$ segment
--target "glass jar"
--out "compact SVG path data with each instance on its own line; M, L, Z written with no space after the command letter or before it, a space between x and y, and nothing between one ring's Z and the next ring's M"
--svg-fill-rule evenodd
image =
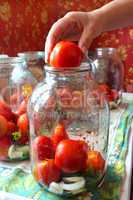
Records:
M100 86L103 91L103 92L107 93L108 100L111 101L117 101L121 95L122 89L123 91L124 77L124 67L122 62L119 57L115 48L97 48L96 51L96 53L94 61L95 68L93 71L94 76L96 81Z
M97 85L93 80L89 70L91 63L82 63L81 67L74 68L60 69L47 66L45 67L46 77L44 81L39 84L33 92L28 105L28 112L30 127L31 151L32 172L35 179L39 184L49 191L61 195L74 195L82 192L91 186L96 186L100 182L105 170L106 157L107 153L108 141L109 115L109 111L108 104L103 94L97 94Z
M0 54L0 59L3 58L7 58L9 56L5 54Z
M43 69L45 63L44 60L45 55L44 51L28 51L26 52L18 53L18 56L24 58L27 63L28 66L30 71L32 72L33 76L35 76L38 81L44 80L43 79L43 74L44 76Z
M31 94L33 89L37 83L36 79L32 75L30 71L28 71L25 61L21 58L17 57L10 57L6 58L0 59L0 125L0 160L23 160L29 158L29 126L27 114L27 103L28 99Z

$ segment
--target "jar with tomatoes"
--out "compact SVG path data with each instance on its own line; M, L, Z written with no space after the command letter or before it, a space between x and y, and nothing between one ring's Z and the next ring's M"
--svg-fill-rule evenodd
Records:
M45 54L44 51L28 51L24 52L18 53L18 56L24 59L25 59L26 62L28 66L28 68L36 79L39 81L42 81L44 76L42 75L44 75L43 71L44 63L45 65L44 58Z
M117 52L117 49L113 48L97 48L96 51L94 60L95 68L96 69L92 70L96 81L99 85L99 91L105 93L108 100L112 106L120 102L121 92L123 91L124 79L124 67L122 62Z
M30 71L28 71L27 66L25 62L22 58L16 57L10 57L6 58L1 58L0 61L0 160L7 160L11 161L16 160L23 160L29 158L29 124L27 114L27 103L33 89L37 83L36 79L32 75Z
M89 68L91 68L91 63L85 62L77 67L68 67L64 68L60 67L45 66L45 70L46 76L44 81L39 84L33 92L28 105L28 112L30 127L31 149L32 172L35 179L40 185L49 191L59 195L70 196L86 191L92 186L97 186L100 182L105 171L107 156L108 139L109 117L109 111L108 104L103 94L97 92L97 85L91 75Z

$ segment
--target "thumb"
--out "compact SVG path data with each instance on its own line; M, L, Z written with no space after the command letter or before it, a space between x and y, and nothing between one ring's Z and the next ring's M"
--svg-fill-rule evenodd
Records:
M88 47L89 48L91 44L93 39L91 31L88 30L88 28L84 28L84 29L80 38L79 43L80 44L78 44L81 49L83 52L83 53L87 53L85 52L88 51Z

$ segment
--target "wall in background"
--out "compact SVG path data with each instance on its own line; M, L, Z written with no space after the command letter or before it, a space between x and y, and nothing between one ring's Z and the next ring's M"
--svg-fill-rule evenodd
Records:
M57 19L61 17L67 12L71 10L89 11L102 6L112 0L109 0L57 0L0 0L0 53L5 53L11 56L15 55L19 52L33 50L43 50L44 46L45 38L51 26ZM125 65L125 86L128 91L133 91L133 26L128 28L110 32L103 34L92 43L91 49L94 49L96 47L115 47L117 48L122 60Z

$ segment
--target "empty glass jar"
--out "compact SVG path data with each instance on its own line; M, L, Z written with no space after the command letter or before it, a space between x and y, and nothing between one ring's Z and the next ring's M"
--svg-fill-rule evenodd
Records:
M16 57L10 57L6 58L0 59L0 160L21 160L29 158L29 124L27 114L27 102L31 94L33 89L37 83L36 79L33 76L30 71L29 72L25 62L22 58Z
M124 67L122 62L119 57L115 48L97 48L96 50L96 54L94 60L95 69L93 70L92 70L96 81L100 86L103 91L103 92L107 93L108 100L111 101L117 101L123 89L124 77Z
M43 80L44 74L43 72L44 62L45 64L44 59L44 55L45 57L44 51L28 51L26 52L18 53L18 56L24 58L27 63L29 69L32 73L34 77L37 77L35 78L39 81Z
M33 92L28 107L28 113L30 125L31 152L32 172L37 182L49 191L61 195L74 195L82 192L86 190L91 186L98 185L100 182L105 170L108 143L109 111L108 104L103 94L97 92L97 85L93 80L89 70L91 63L82 63L81 67L73 68L68 68L64 69L54 68L50 66L45 66L46 77L44 81L39 84Z

